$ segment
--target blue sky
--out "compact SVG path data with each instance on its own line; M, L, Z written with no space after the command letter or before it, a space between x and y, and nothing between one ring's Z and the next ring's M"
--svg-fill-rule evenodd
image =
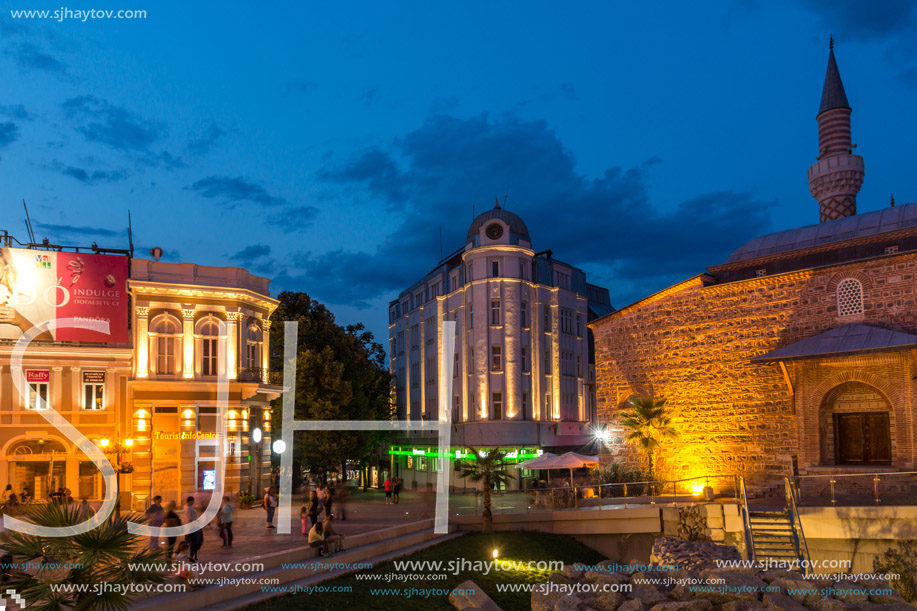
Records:
M587 270L592 282L607 286L619 307L722 261L745 241L768 231L818 222L818 205L808 192L806 173L817 152L816 113L825 72L828 36L834 34L836 55L853 113L853 137L866 161L866 180L857 202L861 212L886 207L892 192L899 203L917 201L912 143L917 132L917 5L912 2L795 1L718 3L526 2L277 3L269 8L234 2L190 7L183 3L94 2L84 8L147 10L147 19L14 20L9 10L61 8L57 6L3 1L0 27L0 226L25 241L21 200L26 199L38 237L62 244L125 247L128 209L139 254L161 245L168 260L240 266L272 279L272 290L304 290L329 305L343 324L361 321L384 338L387 301L437 263L441 230L446 254L460 247L473 214L492 206L496 196L528 223L536 247Z

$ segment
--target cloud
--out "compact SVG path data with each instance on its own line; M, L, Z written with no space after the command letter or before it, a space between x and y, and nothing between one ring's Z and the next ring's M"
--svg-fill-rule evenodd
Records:
M9 121L0 123L0 148L3 148L11 144L17 140L19 136L19 128L15 123Z
M295 93L306 94L314 90L318 87L316 83L311 81L287 81L282 85L281 90L282 95L288 95Z
M24 42L9 46L10 53L22 72L29 72L37 70L47 72L60 78L68 76L68 67L62 62L33 44Z
M264 258L270 255L271 251L271 247L268 245L258 243L258 244L251 245L238 252L230 257L230 260L240 261L244 264L249 264L258 259Z
M37 222L32 223L38 230L49 232L53 234L64 234L69 236L121 237L126 234L126 230L116 231L104 228L63 224L52 224ZM52 242L57 241L52 238Z
M117 170L113 171L97 170L92 171L73 166L64 166L60 168L61 174L73 178L86 185L90 186L103 183L114 183L126 179L129 174L124 170Z
M118 150L144 153L149 152L150 147L164 136L165 126L161 123L144 120L128 110L111 104L105 100L87 95L67 99L62 106L67 117L77 122L77 131L82 134L87 141L101 143Z
M317 207L306 205L285 209L281 212L270 216L268 220L272 227L287 232L296 231L301 230L311 225L320 210Z
M222 200L229 205L248 202L266 206L276 206L288 203L285 198L269 194L262 186L241 177L231 177L211 176L202 179L187 188L198 193L205 198Z
M360 96L360 98L366 106L372 105L377 102L380 96L380 91L378 85L372 85L364 88Z
M35 116L34 114L28 112L23 105L19 104L20 105L0 105L0 115L13 119L24 121L30 121L34 120Z
M309 278L310 290L331 303L365 302L407 287L431 269L439 258L439 231L442 227L445 253L462 246L471 217L471 204L476 202L478 214L490 207L494 197L509 193L508 210L521 216L529 228L535 250L551 248L556 258L574 265L605 270L608 277L632 279L638 297L659 289L675 274L686 278L726 259L731 251L770 227L769 203L757 200L753 194L718 190L699 194L664 209L649 198L650 173L659 160L654 158L632 168L613 166L594 179L577 173L575 158L544 121L524 121L510 114L494 118L484 114L466 119L434 114L419 128L397 139L389 149L370 148L323 172L320 177L341 189L361 189L368 197L388 203L405 220L376 247L366 251L339 251L321 254L300 253L282 277L283 283L294 283L298 277ZM728 242L710 236L728 236Z
M214 148L217 143L227 132L214 123L197 138L189 142L186 146L186 152L191 155L196 156L201 156L207 154Z

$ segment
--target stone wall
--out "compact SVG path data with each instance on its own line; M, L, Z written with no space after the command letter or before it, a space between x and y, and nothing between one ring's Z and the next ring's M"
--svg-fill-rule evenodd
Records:
M626 431L617 426L618 415L630 396L640 394L668 398L680 439L666 444L659 459L659 475L671 478L695 477L705 474L738 473L759 480L792 474L795 461L803 474L809 466L828 464L823 446L827 431L822 405L833 388L848 382L860 382L878 391L892 407L893 466L909 467L915 464L914 425L914 351L864 354L846 357L787 362L786 373L778 363L751 362L752 358L844 324L858 323L917 333L917 254L904 253L848 264L769 276L719 285L707 274L682 282L591 324L595 335L598 418L608 423L613 439L604 461L637 462L642 458L622 440ZM837 317L836 289L841 280L855 277L863 286L863 314Z

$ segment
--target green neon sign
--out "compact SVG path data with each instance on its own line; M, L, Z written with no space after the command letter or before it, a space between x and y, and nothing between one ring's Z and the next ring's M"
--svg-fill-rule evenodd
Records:
M426 447L404 446L392 446L388 453L393 456L410 456L428 458L445 458L459 460L475 460L474 454L460 449L456 449L441 453L436 450ZM542 454L542 450L535 450L528 448L500 448L507 453L506 460L513 460L522 461L536 458Z

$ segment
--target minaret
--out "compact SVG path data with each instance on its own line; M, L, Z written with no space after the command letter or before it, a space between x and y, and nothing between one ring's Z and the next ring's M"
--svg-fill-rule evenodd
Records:
M863 157L852 154L850 109L834 56L832 39L829 44L829 59L819 111L817 117L819 132L819 154L816 163L809 168L808 174L810 191L820 205L820 222L856 215L856 196L862 185L865 173Z

